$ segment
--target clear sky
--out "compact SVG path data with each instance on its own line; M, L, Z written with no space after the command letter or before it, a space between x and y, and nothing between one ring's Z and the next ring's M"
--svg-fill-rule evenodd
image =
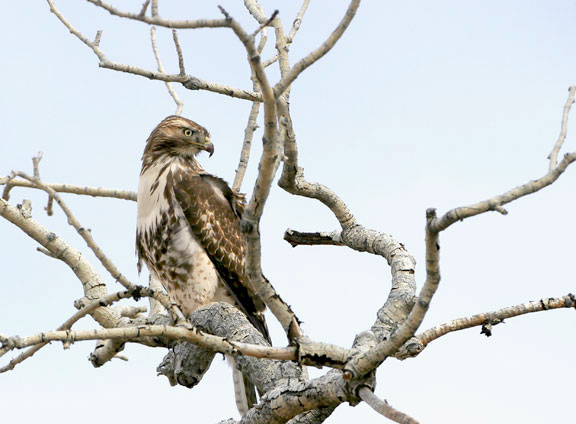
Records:
M364 1L342 40L328 55L298 78L292 87L291 104L301 163L309 180L325 183L339 194L364 226L393 235L416 257L419 288L423 281L425 208L445 210L488 198L546 173L548 155L558 135L568 86L576 83L575 28L576 4L572 1L417 1L405 2ZM0 175L15 169L31 172L31 157L42 150L41 174L45 181L136 190L143 145L153 126L176 109L163 83L99 68L95 55L67 31L42 1L3 4L4 19L0 31L0 114ZM522 316L495 327L493 338L481 336L478 328L449 335L432 343L418 358L401 362L391 359L379 368L377 394L424 423L566 422L566 410L574 401L575 311L561 310ZM507 206L508 216L491 213L456 224L441 235L441 284L422 329L464 316L575 291L576 170L570 168L553 186ZM115 360L96 370L86 360L95 343L83 341L66 350L55 343L0 378L0 400L3 421L30 422L54 418L61 423L119 421L130 417L139 422L185 419L206 423L236 416L230 368L218 358L199 386L192 390L171 386L154 372L165 351L129 345L124 352L130 362ZM338 247L290 247L282 238L284 230L327 231L338 229L336 219L317 201L292 197L274 185L262 222L264 272L301 319L304 331L314 339L350 347L355 334L370 327L390 288L390 271L384 259ZM24 336L55 328L74 312L73 301L82 296L81 286L66 266L37 252L35 242L9 223L0 219L0 334ZM251 103L206 92L192 92L175 86L185 104L183 114L209 128L216 149L214 157L200 156L204 168L232 182ZM70 207L125 275L135 282L146 283L147 275L138 276L134 252L135 202L64 195ZM249 69L242 46L227 28L179 31L187 73L210 81L250 90ZM60 0L56 3L68 19L91 39L102 28L101 47L111 61L155 69L147 25L114 18L89 3ZM312 1L290 53L292 64L322 42L338 23L347 6L347 1ZM30 189L13 189L11 203L32 199L34 217L80 250L101 269L59 210L50 218L43 212L46 196ZM160 2L162 16L185 19L220 17L215 2ZM367 405L341 405L327 422L383 422ZM169 30L157 29L164 66L174 74L179 69ZM291 25L300 2L264 1L267 13L278 8L286 29ZM251 30L255 29L240 1L219 2ZM250 169L242 189L250 192L261 148L256 141ZM576 150L574 115L564 152ZM138 12L141 1L116 1L117 7ZM275 344L286 343L281 331L269 315ZM97 324L86 318L77 328L92 328ZM121 289L102 271L111 291ZM277 81L277 71L270 71L270 80ZM265 55L274 53L272 40Z

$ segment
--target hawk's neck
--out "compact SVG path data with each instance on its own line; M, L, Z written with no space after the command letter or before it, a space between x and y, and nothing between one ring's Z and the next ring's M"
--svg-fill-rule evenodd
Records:
M204 172L204 170L193 155L186 156L182 155L162 154L151 154L149 155L144 155L142 159L142 165L141 176L152 168L158 168L159 171L170 167L173 165L179 166L182 168L186 168L193 172Z

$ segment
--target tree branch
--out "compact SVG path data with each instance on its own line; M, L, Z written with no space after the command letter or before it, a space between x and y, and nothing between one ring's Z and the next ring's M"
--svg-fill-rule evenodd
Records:
M387 401L379 399L368 387L361 387L359 390L359 397L377 412L395 422L402 424L418 424L419 422L411 417L397 410L389 405Z
M17 208L12 206L4 199L0 199L0 215L18 227L52 254L52 256L63 261L71 269L82 284L85 296L89 299L97 299L106 295L105 283L100 276L75 248L31 218L23 215ZM92 314L95 320L104 327L109 327L114 326L117 321L117 317L113 310L109 308L98 308Z
M99 42L92 42L75 28L71 24L61 13L55 6L52 0L47 0L51 10L66 27L69 31L79 39L95 53L99 60L99 66L103 68L143 76L150 79L168 82L179 82L185 87L190 90L206 90L236 98L254 101L263 101L260 94L227 86L211 83L190 75L168 74L146 70L135 66L119 64L108 60L99 46ZM172 28L194 28L217 27L228 27L225 20L173 21L168 21L158 18L150 18L136 14L118 12L117 16L119 16L146 22L153 25L164 26ZM89 0L91 2L111 12L117 10L102 2L95 0ZM112 9L106 9L108 7Z
M495 210L503 214L508 213L501 207L504 205L525 196L536 192L552 184L560 177L570 164L576 160L576 152L570 153L566 153L558 165L557 163L557 155L563 143L567 130L568 113L572 104L574 103L574 97L576 90L575 86L569 88L569 96L564 108L561 133L559 138L549 156L550 160L550 170L542 177L514 188L504 193L491 198L468 206L460 207L450 210L441 217L433 220L430 224L430 227L437 232L444 230L457 221L461 221L467 218L490 211Z
M467 317L460 318L434 327L427 330L416 336L417 340L425 347L431 342L449 333L478 326L495 325L502 322L506 319L530 313L538 312L562 308L576 308L576 296L571 293L565 296L557 298L547 298L500 309L492 312L482 313Z
M135 326L73 331L68 330L60 331L50 331L27 337L3 337L0 341L2 345L0 356L5 353L15 348L19 349L52 341L60 341L73 343L77 341L94 340L105 340L112 339L124 341L136 341L143 337L158 337L172 340L185 341L218 352L231 355L241 354L247 356L262 358L282 360L296 360L296 347L287 347L283 348L264 346L237 342L205 333L197 329L160 325Z
M406 319L395 323L401 322L397 329L388 337L367 351L352 357L344 367L345 376L350 379L360 377L375 369L389 356L393 355L405 342L413 336L419 327L428 309L432 298L436 291L440 281L438 233L431 228L430 224L435 217L435 209L427 209L426 214L426 280L415 303Z
M85 186L78 186L67 184L45 183L43 184L56 192L76 194L77 195L85 195L95 197L105 197L136 201L136 193L132 191L91 187ZM17 179L9 179L9 177L0 178L0 185L10 186L11 187L21 187L39 189L37 185L27 180ZM9 200L9 196L3 195L4 200Z
M220 7L229 24L246 49L252 71L256 77L263 96L264 106L264 125L263 152L259 164L259 171L252 194L243 217L242 225L246 238L246 273L253 287L282 325L290 341L303 335L300 329L298 320L290 308L280 297L268 281L263 276L261 266L261 243L259 231L259 224L275 173L278 167L280 158L279 142L277 136L277 120L276 103L273 92L263 68L258 53L254 44L254 37L248 35L236 20L230 17L224 9Z
M561 125L561 131L557 141L552 151L548 157L550 161L549 170L552 171L557 165L557 160L558 154L565 140L567 133L568 120L569 114L571 107L575 100L576 86L570 86L569 89L569 95L563 109L563 113Z
M73 315L57 328L57 331L69 330L75 323L86 315L91 314L99 308L106 307L122 299L129 298L139 298L151 294L149 289L141 286L137 286L132 289L109 294L92 301L88 298L89 303L81 308ZM0 369L1 373L14 369L15 366L32 356L49 342L47 341L35 345L13 359L5 366ZM0 348L0 356L2 356L8 351L7 346ZM122 315L121 310L115 310L119 319Z
M355 15L360 3L360 0L352 0L347 10L345 15L337 27L324 43L294 65L290 71L274 86L274 93L276 97L280 96L304 70L321 58L331 50L346 30Z
M143 22L152 25L176 29L218 28L226 27L226 21L222 19L209 19L187 20L169 20L161 18L158 15L157 2L152 1L152 17L148 17L140 13L134 13L122 11L105 2L98 0L86 0L90 3L107 11L112 15L120 17Z
M164 73L164 69L159 54L156 41L156 28L151 26L150 31L150 35L152 46L153 52L155 56L157 63L159 72ZM172 86L171 82L165 82L168 91L170 95L173 99L177 106L175 114L177 115L181 115L183 106L183 103L180 99ZM181 51L177 48L179 56L181 56ZM182 64L181 73L179 74L183 75L182 71L183 67Z

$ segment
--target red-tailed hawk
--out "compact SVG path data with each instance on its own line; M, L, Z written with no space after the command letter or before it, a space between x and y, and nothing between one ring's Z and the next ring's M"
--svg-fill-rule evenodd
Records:
M214 148L206 129L192 121L178 116L168 116L150 133L142 158L142 169L139 182L136 248L138 257L138 269L145 263L154 277L161 282L167 292L187 317L197 309L212 302L225 301L238 307L269 342L269 337L263 314L266 305L252 291L244 271L244 237L240 228L241 217L245 207L244 196L233 191L225 181L206 172L194 157L204 150L212 155Z

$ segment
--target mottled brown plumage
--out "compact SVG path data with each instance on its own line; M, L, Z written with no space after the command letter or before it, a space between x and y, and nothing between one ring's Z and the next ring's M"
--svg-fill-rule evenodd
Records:
M269 340L263 313L265 306L253 291L244 272L244 237L240 228L241 217L245 206L244 196L234 192L225 181L204 171L194 157L203 150L212 154L214 149L206 129L190 120L176 116L170 116L162 121L152 132L147 142L142 159L143 163L138 192L138 219L136 244L139 270L143 261L187 316L201 306L216 301L228 301L243 311L254 326Z

